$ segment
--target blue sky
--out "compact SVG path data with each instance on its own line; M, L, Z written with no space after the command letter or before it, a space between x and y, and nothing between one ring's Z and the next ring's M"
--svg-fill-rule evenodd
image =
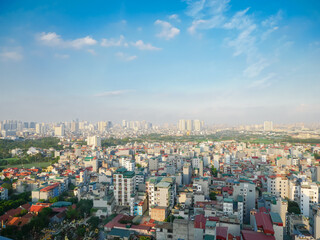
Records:
M268 119L278 123L297 122L318 122L320 118L320 1L266 1L246 0L240 1L218 0L186 0L182 1L168 0L140 1L21 1L0 1L0 82L1 86L0 105L1 119L13 119L47 121L71 120L76 118L93 121L108 120L146 120L154 122L174 122L181 118L199 118L211 123L230 123L235 124L258 123Z

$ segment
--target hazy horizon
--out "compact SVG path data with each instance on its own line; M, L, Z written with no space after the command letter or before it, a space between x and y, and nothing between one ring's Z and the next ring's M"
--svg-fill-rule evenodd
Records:
M146 120L155 123L175 123L180 119L200 119L207 123L228 124L261 124L268 119L276 123L319 122L320 116L320 20L320 1L292 1L288 4L282 1L267 1L194 0L128 1L58 1L54 2L32 1L0 1L0 80L1 87L0 104L0 119L46 122L69 121L77 118L90 121Z

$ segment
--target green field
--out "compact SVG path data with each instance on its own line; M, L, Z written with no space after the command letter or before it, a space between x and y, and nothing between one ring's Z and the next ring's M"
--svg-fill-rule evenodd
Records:
M50 162L33 162L35 163L21 164L14 165L0 166L3 168L23 168L21 167L27 168L38 167L45 168L51 165Z

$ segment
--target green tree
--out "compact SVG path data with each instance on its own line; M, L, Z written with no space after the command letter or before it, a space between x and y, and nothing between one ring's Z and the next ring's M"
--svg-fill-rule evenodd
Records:
M59 201L59 197L57 196L58 197L50 198L49 197L49 201L50 203L54 203Z
M13 190L11 182L9 183L10 182L6 182L1 185L3 188L9 189L8 190L8 195L10 196L13 192Z
M288 202L288 212L290 213L299 214L301 213L298 203L294 201L292 201L288 199L287 198Z
M85 213L87 217L88 216L90 215L90 211L93 206L93 201L91 200L87 200L83 199L81 200L77 203L76 207L78 211L82 216L83 218L85 215Z
M209 196L210 198L210 200L216 200L217 198L216 197L216 193L214 192L210 192Z
M100 222L99 217L94 217L96 216L92 217L88 220L88 222L90 225L92 229L93 229L97 228Z
M214 166L212 166L211 171L212 175L215 177L217 177L218 171Z
M73 207L69 207L67 211L66 212L66 218L70 220L78 219L79 215L79 212L77 210L72 208Z

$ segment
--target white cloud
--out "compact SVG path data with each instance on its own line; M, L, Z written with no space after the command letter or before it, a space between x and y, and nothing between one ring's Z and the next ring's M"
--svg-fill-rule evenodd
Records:
M156 20L155 23L155 25L157 25L161 26L162 30L161 32L157 34L157 37L166 39L167 40L174 38L174 37L180 33L180 30L178 28L174 27L168 22L160 20Z
M138 56L134 55L131 56L122 52L118 52L115 54L120 60L125 61L132 61L136 59L138 58L136 57Z
M226 10L230 1L231 0L188 0L186 1L188 5L188 6L186 14L192 17L200 19L201 18L212 15L217 15Z
M268 29L262 34L261 38L263 41L267 39L268 36L273 32L279 29L278 24L282 19L283 12L280 9L277 13L277 14L271 16L262 22L261 25L266 28Z
M181 21L178 14L171 14L173 15L169 15L168 18L172 20L174 20L178 22L182 22Z
M125 42L125 39L123 35L120 35L120 38L118 40L114 39L102 39L101 44L101 46L106 47L123 47L121 46L127 47L129 43Z
M205 19L198 19L193 21L191 26L188 28L188 32L191 34L195 34L197 29L202 29L202 30L215 28L220 26L223 23L224 19L223 17L219 16L215 16L209 19L203 20Z
M123 90L107 91L95 94L94 96L97 97L101 97L116 96L123 95L127 93L131 92L134 90L130 90L126 89L128 90Z
M275 27L269 29L262 34L261 38L262 40L266 40L269 35L273 32L277 30L278 30L279 27L275 26Z
M254 81L247 87L250 88L265 88L270 86L271 84L270 79L274 78L275 76L276 75L272 73L271 72L268 76L262 79Z
M96 55L97 55L96 51L93 49L87 49L87 52L90 53L90 54L95 56Z
M131 44L140 50L151 50L149 51L156 50L161 50L161 48L158 48L153 46L149 43L145 43L141 40L138 40L138 41L131 43Z
M71 47L78 48L82 48L84 46L89 46L94 45L98 42L89 36L86 36L86 37L73 40L69 42L69 44Z
M236 38L232 39L227 39L228 46L234 48L235 52L234 51L234 56L238 56L242 54L246 55L248 59L256 58L257 53L255 32L257 28L257 26L251 16L247 14L250 8L246 8L245 10L239 11L227 22L223 26L224 29L233 30L238 30L238 34Z
M193 17L194 19L191 25L188 29L190 34L195 34L198 29L210 29L218 27L222 27L221 26L225 20L224 12L228 9L229 0L202 0L196 1L188 0L187 3L188 4L187 15Z
M255 53L256 51L255 43L256 41L256 37L252 35L252 33L256 28L256 26L254 25L250 25L252 26L249 26L238 34L237 38L236 38L232 40L228 39L227 42L229 47L233 47L235 49L234 56L238 56L242 54L244 54L248 55L246 56L251 58Z
M56 53L55 55L54 53L54 57L62 59L68 59L70 56L67 54L60 54Z
M253 24L249 16L247 15L246 15L250 8L246 8L245 10L239 11L233 16L229 22L225 23L223 27L227 29L242 29L247 27Z
M7 61L19 61L23 59L23 55L20 53L16 51L4 51L0 53L0 56L2 60Z
M244 70L244 75L250 78L256 77L256 76L260 75L260 74L269 64L265 59L261 59L257 62L252 64Z
M60 35L56 34L55 32L51 32L47 33L43 32L37 37L38 41L39 41L45 45L55 47L71 48L80 49L86 46L91 46L96 44L97 42L96 40L89 36L83 37L85 38L80 38L72 40L63 40Z
M277 25L279 21L283 20L282 19L283 13L280 9L277 13L277 14L271 16L262 22L262 26L267 27L273 27Z

